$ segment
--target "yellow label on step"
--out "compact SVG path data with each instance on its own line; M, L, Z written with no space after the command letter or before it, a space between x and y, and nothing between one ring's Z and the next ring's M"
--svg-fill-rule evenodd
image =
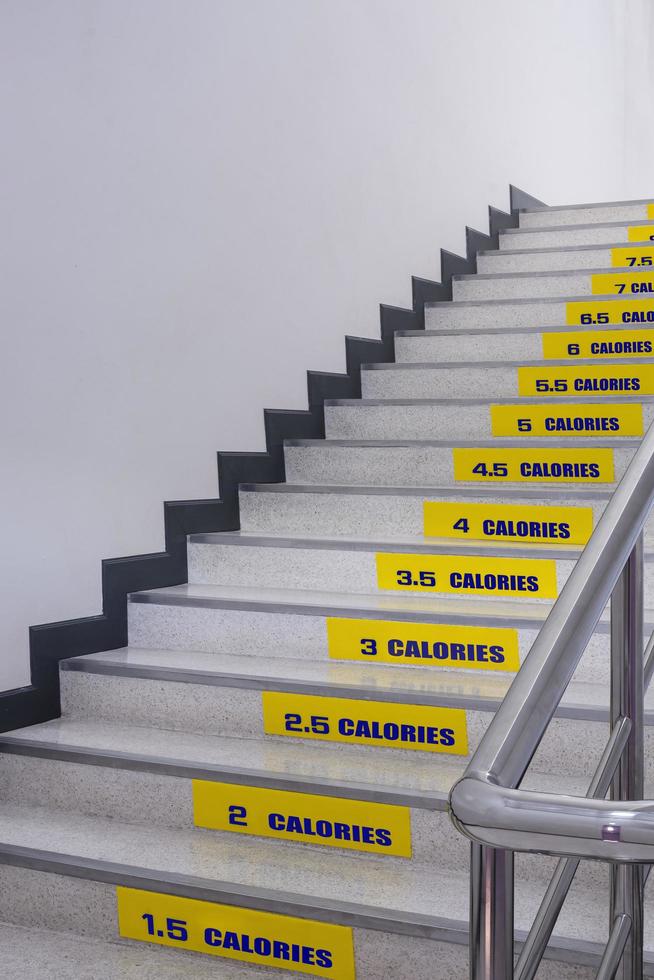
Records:
M654 353L654 328L636 329L623 328L618 330L588 330L582 331L542 333L543 358L560 360L568 358L592 359L590 358L651 357Z
M654 241L654 225L643 225L631 226L627 228L627 236L629 242L633 242ZM652 217L650 214L648 217Z
M575 325L618 324L639 324L654 323L654 299L626 299L624 300L592 301L578 301L566 303L566 324L571 326Z
M604 448L591 449L573 448L532 448L526 447L514 448L453 448L454 481L469 482L567 482L609 483L614 481L614 457L612 449Z
M352 929L348 927L188 898L145 891L118 886L116 890L118 911L119 933L123 937L191 951L205 953L264 967L274 967L307 975L338 980L356 980Z
M649 203L647 206L647 215L648 219L654 220L654 203Z
M517 368L519 395L523 397L542 395L568 395L583 394L622 395L654 394L654 364L607 364L599 363L590 365L532 366Z
M487 503L471 503L464 500L457 502L425 501L424 506L425 535L467 540L543 542L586 544L593 530L593 512L591 507L557 506Z
M504 628L431 624L374 620L327 618L328 649L330 658L407 666L439 666L492 670L516 671L520 668L517 630Z
M378 586L382 589L414 592L421 591L462 595L507 596L524 596L555 599L558 593L555 560L525 558L477 556L402 554L376 554Z
M654 266L654 247L650 249L645 246L639 246L638 248L628 247L624 247L612 248L611 253L612 265L615 267L629 267L633 268Z
M614 295L654 294L654 270L628 273L600 274L591 275L591 290L593 294L606 295Z
M562 437L643 436L642 404L620 404L590 405L565 403L565 406L543 405L492 405L490 409L493 436L513 436Z
M193 780L193 791L195 825L209 829L233 832L378 854L412 857L410 813L408 807L277 790L267 788Z
M316 696L266 690L262 693L264 728L266 734L335 742L418 751L464 755L468 752L466 714L464 710L451 708Z

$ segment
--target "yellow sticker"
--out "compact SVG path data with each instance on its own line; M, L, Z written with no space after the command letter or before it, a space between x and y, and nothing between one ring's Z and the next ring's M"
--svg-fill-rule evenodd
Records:
M654 394L654 364L604 364L576 365L572 364L557 366L527 366L517 368L519 396L526 397L545 395L604 394L609 395L620 394L627 395L642 394L647 395Z
M591 276L591 290L593 294L606 295L631 295L654 294L654 271L641 271L632 273L596 274Z
M119 932L122 937L236 960L259 966L274 967L304 974L336 980L356 980L352 929L349 927L199 900L117 886L117 897Z
M518 630L505 628L430 624L373 620L327 618L327 629L329 656L333 659L363 661L391 664L426 666L435 665L476 669L514 671L519 670Z
M585 359L609 357L646 357L654 355L654 328L636 329L623 328L618 330L589 330L569 332L547 332L542 334L543 350L543 358L548 359L580 358Z
M654 203L649 203L647 206L647 215L648 219L653 219L654 221Z
M425 501L424 506L425 535L430 536L473 540L543 542L565 542L569 544L585 544L593 531L593 512L591 507L561 506L485 503L469 503L464 500L457 502Z
M624 247L612 248L611 253L612 265L615 267L630 267L632 268L654 266L654 248L650 249L640 245L638 248L628 247Z
M576 325L617 324L635 324L654 323L654 299L630 299L626 300L592 301L578 301L566 303L566 324L571 326Z
M321 845L378 854L408 857L412 855L410 812L408 807L326 796L276 790L267 788L193 780L194 824L208 829L260 836L308 844Z
M636 226L631 226L627 228L627 237L629 242L654 241L654 226L650 225L640 225Z
M464 755L468 752L466 713L461 709L326 697L265 690L262 694L264 726L266 734L334 742L419 751Z
M545 405L492 405L490 409L493 436L511 436L560 437L640 436L644 433L642 404L621 404L589 405L567 403L563 406Z
M376 555L378 588L386 590L417 591L463 595L524 596L546 598L557 598L556 561L547 559L475 556L406 554L390 553Z
M469 482L575 482L609 483L614 481L614 461L613 450L606 448L591 449L539 448L531 449L527 446L518 448L453 448L454 481Z

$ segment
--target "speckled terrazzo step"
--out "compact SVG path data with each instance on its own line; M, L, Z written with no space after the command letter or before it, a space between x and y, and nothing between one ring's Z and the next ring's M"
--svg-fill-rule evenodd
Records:
M502 274L482 274L455 276L452 282L454 301L465 301L516 299L531 299L541 297L593 296L598 293L621 293L622 297L645 298L652 293L652 269L621 267L607 269L600 266L586 271L580 271Z
M615 396L602 402L597 396L533 398L486 396L476 398L451 398L411 397L326 400L325 405L325 426L327 439L417 439L452 438L489 440L495 437L498 430L504 435L521 436L520 426L538 427L539 434L559 446L570 434L588 436L587 427L604 427L603 435L632 437L647 430L654 420L654 396ZM420 388L432 387L439 388L452 365L431 370L415 365ZM491 387L493 370L487 366L478 370ZM496 372L511 385L511 370L498 367ZM403 381L409 388L413 379L407 372Z
M547 367L557 358L564 359L567 364L577 363L580 352L584 358L592 358L595 364L616 363L636 357L650 360L654 352L653 331L647 328L614 325L609 327L565 327L518 329L500 329L491 331L457 330L429 330L401 331L395 334L396 363L466 363L472 366L479 362L541 362L543 367Z
M353 862L346 856L325 854L316 850L288 850L288 859L283 859L281 851L255 841L234 839L226 843L192 831L161 829L155 834L142 826L36 808L2 805L0 813L0 917L6 922L69 931L108 942L117 940L116 885L187 898L335 923L352 927L357 980L385 980L389 975L406 980L450 980L465 973L469 875L370 860ZM572 977L570 963L596 964L605 936L606 869L597 868L603 887L583 876L576 880L560 916L548 955L563 963L547 962L545 976ZM519 875L516 890L516 924L519 940L533 918L545 884ZM648 922L645 942L649 954L654 942Z
M103 941L70 933L0 923L0 975L7 980L258 980L281 980L279 971L256 968L256 973L247 965L209 957L160 948L147 948L119 943L115 940ZM306 979L306 975L289 972L281 975Z
M455 870L468 862L468 842L454 829L447 812L447 798L452 785L463 773L463 763L454 757L415 754L411 757L350 752L346 754L326 744L306 745L274 743L263 739L215 736L65 718L0 737L0 790L4 802L107 817L153 827L194 828L194 780L217 788L216 811L248 802L239 795L257 787L271 809L302 814L308 794L339 803L343 818L356 819L358 803L373 805L365 815L383 822L399 806L410 827L410 853L399 857L371 847L372 856L433 864ZM586 792L583 778L530 771L528 786L573 794ZM295 841L271 834L264 838L252 832L248 836L271 841L272 847L332 846L330 853L341 854L345 848L300 837ZM224 819L221 828L210 831L220 840L232 838ZM546 874L546 866L537 860L532 874ZM348 851L354 857L367 851L362 848ZM200 813L198 826L204 827Z
M654 224L650 221L623 220L622 221L603 223L593 223L553 226L545 228L528 228L506 229L499 234L499 248L513 250L556 248L571 246L602 245L615 243L628 244L638 234L638 240L649 240L654 233ZM631 228L638 231L629 233Z
M391 400L398 399L494 399L499 403L522 396L546 405L562 404L565 397L585 403L610 402L618 395L628 402L638 402L654 388L654 362L643 357L630 357L614 361L599 361L590 358L570 360L515 360L499 363L494 361L467 363L463 362L433 363L382 363L365 365L361 372L363 399ZM554 390L555 379L561 379L562 391L558 396ZM544 393L540 395L537 383L544 386ZM605 379L602 374L605 369L610 376ZM613 388L608 387L612 380Z
M284 443L286 477L292 483L407 487L472 485L519 486L567 486L582 483L603 489L612 488L621 479L641 439L588 439L566 438L560 449L550 441L538 438L522 439L495 438L491 440L325 440L291 439ZM475 478L473 469L480 461L485 464L514 459L515 466L507 476ZM607 466L603 468L598 461L607 455L597 450L610 450Z
M528 250L514 250L510 248L479 252L477 256L477 271L481 274L492 274L550 272L599 268L608 271L625 263L629 266L634 258L634 265L650 265L650 259L654 255L651 241L626 243L622 241L614 241L603 245L553 247Z
M581 296L570 294L563 298L551 298L460 301L456 302L425 302L425 325L427 329L453 329L472 330L544 327L559 326L566 323L572 326L585 324L580 320L581 314L593 317L593 309L606 314L609 319L599 320L599 324L628 324L650 327L653 322L650 309L650 320L633 319L634 314L642 313L638 305L645 301L652 304L652 300L628 296L609 295ZM624 320L622 314L628 314L632 319Z
M521 209L519 213L519 228L540 228L556 226L614 222L623 220L633 222L651 220L652 203L653 199L638 200L618 202L606 202Z
M494 516L493 504L541 508L562 507L591 508L593 527L606 507L612 493L597 487L538 488L464 487L389 487L281 484L242 484L239 489L239 506L242 531L250 533L340 536L380 536L389 540L425 535L425 502L471 504L488 506L489 515Z
M255 535L234 531L190 535L188 547L188 583L250 587L339 591L368 595L381 591L413 597L417 594L442 595L473 595L490 601L510 595L515 598L552 600L558 595L582 550L582 545L505 543L490 541L469 542L452 540L426 541L423 536L390 541L356 538L307 536ZM484 574L521 576L520 580L487 584L464 578L466 572L476 575ZM423 567L431 572L429 579L421 580ZM415 570L408 576L402 570L414 566ZM535 576L537 580L526 581L528 575Z
M396 708L403 720L432 725L455 724L456 736L449 757L461 761L478 744L512 679L494 672L466 670L421 671L415 668L390 668L378 665L288 660L157 650L97 654L66 661L61 676L63 714L70 719L99 721L243 738L270 738L273 742L327 744L346 755L366 753L413 757L417 750L411 739L382 745L375 734L352 745L353 725L340 726L339 718L359 718L363 703L374 703L376 716L390 718ZM593 769L606 741L607 685L583 680L572 684L532 762L540 772L583 776ZM329 734L320 739L306 734L301 722L288 729L269 720L285 712L333 714ZM458 719L438 720L439 709L458 712ZM654 727L647 729L646 742L654 747ZM266 692L274 692L275 705L269 705ZM648 754L654 768L654 751ZM591 648L589 657L599 655ZM438 752L425 752L433 758Z

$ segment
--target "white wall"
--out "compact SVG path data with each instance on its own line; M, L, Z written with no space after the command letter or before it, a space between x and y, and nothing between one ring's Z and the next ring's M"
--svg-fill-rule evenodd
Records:
M262 407L305 407L305 369L342 370L344 333L377 336L379 301L405 305L410 302L410 273L437 278L439 246L461 251L466 223L486 230L486 204L506 207L509 180L552 203L654 195L647 138L623 121L651 119L651 27L646 0L187 0L4 0L0 6L0 117L3 121L0 185L1 460L0 689L27 682L27 625L99 612L100 558L162 548L162 500L216 495L215 449L263 449ZM640 39L639 92L631 90L625 51L634 38Z

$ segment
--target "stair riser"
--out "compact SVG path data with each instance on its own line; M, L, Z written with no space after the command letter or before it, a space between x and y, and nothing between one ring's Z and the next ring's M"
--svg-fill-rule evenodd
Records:
M206 653L227 653L250 656L306 660L328 660L327 616L269 612L254 612L241 610L131 603L128 605L130 645L142 649L193 650ZM575 675L576 679L609 684L609 641L607 631L594 634ZM419 625L448 622L436 614L418 610L412 611L410 605L402 618L392 609L383 619L393 622L402 621L397 634L404 637L419 636ZM468 689L462 687L461 670L469 674L470 668L444 670L435 663L421 660L416 669L441 671L441 690L455 697ZM537 635L536 629L505 623L500 619L497 625L515 625L517 630L519 658L523 661ZM487 693L488 671L474 671L480 694ZM332 618L356 619L356 610L334 611ZM475 617L471 614L470 625L476 625ZM402 660L398 666L407 666Z
M190 778L33 757L5 754L0 756L0 793L4 802L45 807L110 818L155 828L161 827L194 829L193 784ZM466 861L469 847L464 837L456 831L446 811L418 809L410 808L412 858L388 857L379 848L371 855L364 851L308 844L252 835L253 839L270 842L272 846L302 850L310 846L322 853L349 854L354 859L381 858L406 865L409 861L438 864L456 871ZM234 835L224 831L202 830L222 845L228 845ZM233 803L240 806L239 787L234 784ZM297 813L302 813L302 793L297 793ZM321 796L321 789L317 785L313 794Z
M556 343L558 351L555 357L569 359L573 364L577 357L569 355L568 345L581 339L585 341L584 356L602 363L613 363L625 358L652 358L652 352L648 352L646 344L634 348L633 343L648 339L644 333L626 327L615 326L604 332L573 327L566 330L545 330L541 332L516 332L494 333L491 337L483 333L461 333L457 336L428 334L407 336L395 335L396 363L449 363L475 366L471 362L543 361L545 366L552 357L546 358L544 344ZM614 344L609 350L615 351L615 341L621 340L624 334L624 343L632 343L632 348L624 353L620 352L597 356L601 348L591 348L592 344L608 340Z
M105 720L119 723L209 734L288 740L286 736L267 736L263 731L262 692L251 689L155 681L149 679L66 672L62 675L62 708L65 716L81 719ZM606 743L607 727L606 722L555 718L531 763L539 772L584 777L593 772ZM473 752L492 719L491 711L467 710L468 751ZM413 756L412 750L363 745L352 745L330 740L327 744L343 753L345 762L349 753L402 753ZM646 757L649 776L654 773L654 732L646 730ZM465 761L466 756L450 755L451 760ZM293 710L293 695L289 694L289 710ZM310 739L310 744L317 744L318 740Z
M592 207L554 208L548 210L520 212L518 225L522 228L542 228L556 226L626 221L630 222L651 220L651 209L650 202L638 202L636 203L623 203L603 205Z
M472 303L441 303L425 307L425 325L426 329L443 330L529 329L537 327L555 327L569 324L571 329L578 329L582 324L577 315L573 319L567 307L577 301L572 294L566 303L557 299L480 301ZM636 304L646 301L653 310L654 302L650 297L603 297L595 296L581 302L578 312L592 312L598 305L609 314L608 324L612 326L652 327L654 321L622 320L623 315L637 310Z
M614 267L618 267L611 247L601 246L586 248L570 248L536 251L510 252L507 245L507 251L496 251L479 254L477 258L477 271L481 274L500 274L542 272L550 272L599 269L609 271ZM629 247L634 249L634 256L649 256L653 254L651 243L632 243ZM625 260L621 253L619 261L621 267Z
M288 548L190 543L188 549L188 575L190 583L269 589L307 589L359 594L399 594L413 597L452 594L448 588L415 590L407 588L381 589L377 581L376 552L310 548ZM575 564L574 560L557 559L555 563L558 592L562 589ZM475 567L482 573L495 568L493 558L485 551ZM530 566L529 574L536 573L541 561L534 559L537 563ZM510 569L510 562L501 562L501 572ZM422 563L428 568L431 555L427 552ZM525 591L524 598L531 600L539 597ZM482 597L491 601L499 597L489 594ZM403 568L402 559L397 556L397 568ZM438 574L438 582L445 581L447 576ZM458 595L475 595L462 590ZM434 548L434 555L440 554L438 548Z
M327 493L240 492L240 514L242 530L251 533L271 533L294 535L314 534L327 537L348 536L402 538L424 535L424 501L431 500L450 502L462 501L485 504L500 503L544 507L555 506L592 507L594 526L607 504L603 499L586 502L578 496L567 496L563 493L555 499L547 499L535 493L527 498L520 498L499 492L491 497L472 496L468 493L463 497L455 493L393 494L340 493L335 489Z
M621 295L634 298L645 298L652 294L649 290L651 269L641 271L640 275L622 268L614 271L606 270L613 281L603 281L600 289L596 286L597 281L593 276L586 273L509 278L497 277L453 280L453 300L458 301L489 301L519 299L547 298L619 294L618 283L625 287Z
M325 484L411 487L456 486L459 482L470 487L470 482L455 480L452 449L448 447L420 446L342 446L327 443L323 446L286 445L285 449L286 475L289 482L303 484ZM633 455L634 449L615 448L613 452L616 483L621 479ZM516 483L505 482L502 486L570 486L572 481L546 479L535 479ZM592 481L586 485L610 489L614 484Z
M567 390L558 396L551 390L540 397L534 386L534 378L539 376L533 367L494 364L394 365L390 368L366 369L361 371L363 398L376 400L449 399L463 400L467 397L495 399L499 404L507 398L527 397L532 400L555 407L558 401L560 412L565 406L564 398L590 404L614 404L617 397L639 404L644 397L641 391L583 391L583 385L605 366L598 361L597 365L545 363L536 369L551 384L551 379L558 375L567 380ZM641 365L625 363L618 368L618 382L633 384L630 379L634 378L644 387L649 385L649 378ZM525 375L525 385L530 389L528 395L522 395L520 377ZM581 390L574 390L578 379ZM654 370L651 365L647 365L647 372ZM358 434L353 438L366 438ZM611 363L612 370L618 365Z
M630 243L629 230L636 222L610 224L583 227L573 226L569 228L554 228L546 230L527 230L516 233L500 232L499 241L500 249L518 250L593 245ZM654 235L654 225L652 225L652 235Z
M368 440L401 439L490 439L494 437L490 405L461 404L453 400L451 404L355 405L328 406L324 409L327 439ZM506 390L511 380L511 372L515 377L515 369L488 368L480 370L480 379L491 387L496 370L503 380L498 380L497 387ZM578 411L570 412L569 405L548 401L548 418L585 417ZM654 403L643 405L643 433L654 420ZM434 389L439 389L448 378L448 371L434 371ZM528 417L535 404L531 402L511 407L520 408L518 415ZM426 388L430 387L429 372L411 371L422 376L419 383ZM516 417L515 426L502 436L520 436ZM560 442L566 435L553 430L551 436L554 443ZM586 399L576 404L597 406L599 402ZM408 373L405 378L409 384L412 379ZM620 436L618 431L610 434ZM576 435L587 435L582 431ZM633 436L633 431L626 434Z
M0 917L4 921L26 926L35 926L125 943L146 953L155 950L155 946L120 939L116 921L116 888L114 884L17 867L0 866ZM401 977L406 965L410 963L412 980L447 980L464 976L467 969L467 947L423 938L354 927L353 932L357 980L388 980L388 976ZM183 954L188 978L194 976L194 964L207 962L208 956L191 952ZM572 977L569 964L546 964L556 972L546 973L546 978ZM273 972L281 978L290 977L306 980L307 975L279 969ZM215 957L216 976L220 977L221 963L234 962ZM593 972L573 974L583 980L593 977ZM234 904L248 908L247 898L240 898ZM252 980L260 976L259 968L252 967ZM307 907L305 915L311 917L311 908ZM434 909L424 910L429 914L436 914ZM320 916L314 912L314 919Z

